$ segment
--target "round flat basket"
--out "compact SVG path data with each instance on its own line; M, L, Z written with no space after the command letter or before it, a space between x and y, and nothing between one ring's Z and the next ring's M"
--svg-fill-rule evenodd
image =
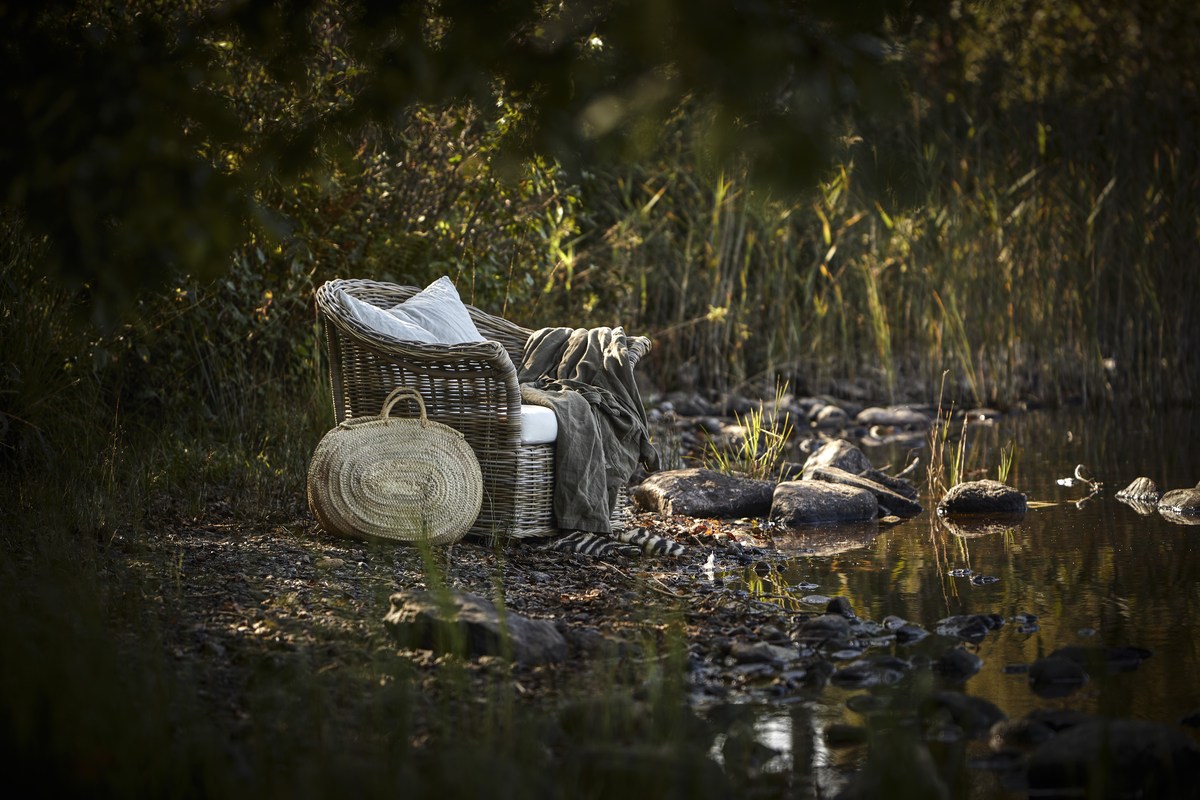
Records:
M331 533L356 538L417 541L445 544L459 540L474 523L482 504L482 478L477 458L462 434L450 427L427 419L423 400L416 390L401 387L388 394L379 416L349 419L327 433L315 449L307 477L309 507L322 527ZM415 400L420 410L420 419L388 416L396 402L405 397Z

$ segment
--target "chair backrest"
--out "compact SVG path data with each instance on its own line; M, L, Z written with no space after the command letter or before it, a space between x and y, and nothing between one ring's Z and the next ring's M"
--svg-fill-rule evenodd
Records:
M421 392L430 418L461 430L477 449L514 446L520 441L520 394L510 348L519 352L523 345L519 327L475 309L487 330L481 329L483 336L505 338L470 344L442 345L395 340L368 329L346 313L334 297L338 288L362 300L387 309L419 291L415 288L364 280L330 280L316 291L316 303L329 361L329 375L336 420L378 414L385 397L398 386L408 386Z

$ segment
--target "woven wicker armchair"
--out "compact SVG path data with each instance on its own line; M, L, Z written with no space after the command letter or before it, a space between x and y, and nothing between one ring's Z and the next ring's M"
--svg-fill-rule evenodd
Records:
M420 292L420 288L360 279L328 281L316 291L316 305L325 340L336 420L377 414L386 396L399 385L414 388L422 394L429 418L461 431L479 459L484 493L482 508L470 535L528 537L558 534L553 515L554 443L529 445L521 442L521 399L516 370L532 331L468 305L467 309L478 330L488 341L473 344L439 345L383 339L345 314L332 295L336 288L381 308L390 308ZM635 364L650 348L649 340L637 338L629 348L629 359ZM626 513L620 502L613 523Z

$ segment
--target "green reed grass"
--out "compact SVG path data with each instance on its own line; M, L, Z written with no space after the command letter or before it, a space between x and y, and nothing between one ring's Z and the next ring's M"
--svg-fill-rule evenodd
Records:
M788 393L785 383L777 385L773 406L774 412L769 418L763 404L751 409L746 415L735 414L735 419L743 432L738 441L730 448L719 446L716 442L710 441L703 460L706 467L731 475L740 475L760 480L770 479L777 474L794 429L789 413L785 411L780 419L777 410L784 407L784 400Z

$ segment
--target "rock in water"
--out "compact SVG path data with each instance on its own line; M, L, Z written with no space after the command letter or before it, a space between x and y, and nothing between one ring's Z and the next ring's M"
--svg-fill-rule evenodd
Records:
M1138 477L1123 489L1117 492L1115 496L1120 499L1148 502L1157 502L1161 496L1161 492L1153 481L1146 477Z
M1112 720L1102 719L1084 723L1066 730L1050 739L1036 749L1030 758L1027 775L1030 796L1142 797L1200 800L1200 747L1185 733L1167 725L1141 720Z
M994 480L980 480L960 483L949 490L938 505L939 515L966 514L1003 514L1012 515L1025 514L1027 507L1026 498L1024 494L1005 484Z
M798 525L820 523L866 521L877 518L879 505L875 496L865 489L816 481L789 481L778 484L775 489L770 510L770 520L783 525Z
M1169 491L1162 495L1158 503L1159 512L1164 510L1184 515L1200 515L1200 488L1190 488Z
M902 517L911 517L920 514L922 510L920 504L865 476L854 475L836 467L819 466L805 472L806 479L854 487L867 490L875 496L880 508L880 515L892 514Z

